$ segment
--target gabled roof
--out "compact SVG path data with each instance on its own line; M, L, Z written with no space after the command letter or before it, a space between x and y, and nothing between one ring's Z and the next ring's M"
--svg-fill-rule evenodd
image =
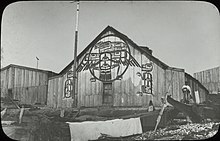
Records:
M200 82L195 78L191 76L191 75L185 72L185 76L189 78L195 82L202 88L206 91L207 95L209 93L208 89Z
M28 70L41 72L50 73L51 76L59 75L57 73L47 70L38 69L25 66L18 65L12 64L11 64L5 67L0 69L0 71L3 71L10 68L11 67L19 68Z
M119 37L124 40L128 41L133 47L141 52L142 52L152 61L163 68L164 69L168 68L169 66L164 63L157 58L152 55L152 50L151 50L147 47L139 46L130 39L125 35L121 33L112 27L111 26L107 26L91 43L77 56L77 60L81 57L89 50L91 46L95 45L96 42L98 42L102 35L109 31L111 31L117 35ZM70 62L59 74L60 75L61 75L65 73L70 69L74 62L74 60Z

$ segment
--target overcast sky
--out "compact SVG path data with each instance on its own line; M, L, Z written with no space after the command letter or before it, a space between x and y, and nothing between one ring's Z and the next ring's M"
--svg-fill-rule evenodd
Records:
M215 67L220 66L220 19L219 12L215 6L206 2L128 2L84 2L80 2L79 25L78 54L106 27L109 25L127 36L137 44L147 46L153 50L153 55L171 67L183 68L187 72L191 74L196 72ZM11 64L15 64L36 68L36 55L39 59L39 68L53 71L59 73L73 58L73 51L76 13L76 3L64 2L18 2L10 4L4 11L1 27L1 45L3 48L3 58L2 63L3 67Z

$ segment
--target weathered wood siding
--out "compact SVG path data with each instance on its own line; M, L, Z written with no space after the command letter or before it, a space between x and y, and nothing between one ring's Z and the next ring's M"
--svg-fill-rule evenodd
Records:
M153 62L153 71L151 72L153 80L153 95L155 96L149 95L145 95L141 96L137 94L141 89L142 82L141 78L137 74L137 72L142 72L140 67L129 66L127 70L123 76L123 80L117 80L112 83L113 87L113 102L112 106L123 107L130 107L141 106L147 107L151 99L155 106L162 106L161 99L166 94L164 93L168 92L168 88L171 87L169 92L175 99L179 101L183 97L182 94L181 89L185 82L184 69L179 69L169 68L166 70L162 68ZM91 82L90 79L92 76L89 71L90 70L86 70L78 73L78 85L77 89L78 97L78 106L90 107L103 106L103 82L96 80L95 82ZM63 99L64 91L64 84L67 78L67 74L65 74L49 79L48 86L48 106L56 108L65 107L71 107L73 102L72 98L68 99ZM136 49L130 46L131 54L141 65L145 63L151 61L145 55ZM79 59L80 63L84 55Z
M207 96L209 92L208 91L198 80L194 78L190 75L186 73L185 76L186 80L185 81L186 84L190 86L193 98L195 101L195 92L198 91L199 95L200 103L202 103L206 101L207 100Z
M18 100L22 103L28 104L32 104L37 103L46 104L47 94L48 80L49 72L30 68L22 67L14 65L8 65L10 66L6 68L1 70L1 96L3 97L7 96L10 92L11 90L12 94L12 98Z
M184 98L183 97L182 90L181 90L183 85L185 84L185 75L184 75L185 73L183 69L169 68L168 68L165 73L167 74L165 74L166 80L165 84L166 86L166 91L170 94L171 94L174 99L180 101L180 100Z
M77 59L77 64L82 68L78 71L77 78L77 87L78 101L77 103L80 108L81 106L88 107L103 106L128 107L147 107L151 99L155 106L162 106L161 98L165 96L166 92L169 92L175 99L179 101L183 97L182 94L181 89L185 82L184 69L177 69L169 67L158 59L152 56L152 51L147 48L140 47L138 46L128 38L110 27L107 27L104 31L97 36L79 55ZM116 75L119 76L119 79L112 81L112 96L113 100L110 104L111 98L108 89L106 95L107 102L104 105L103 96L104 89L103 86L103 82L96 80L95 82L91 82L90 79L95 77L97 78L100 76L93 76L88 69L89 68L96 67L98 61L100 64L102 53L110 60L107 56L107 54L116 58L117 61L112 61L114 66L113 68L110 68L111 77L116 79ZM67 79L67 75L68 71L72 69L73 62L71 62L65 69L61 71L60 76L49 79L48 100L48 104L49 106L58 108L63 106L64 107L71 107L71 103L65 102L69 104L60 104L66 100L60 97L64 97L64 85ZM95 62L95 64L89 65L85 63L89 63L86 60L81 66L81 62L88 53L93 53L92 59L88 58L89 62L90 63ZM125 69L127 64L130 64L121 79L119 74L123 74L122 73ZM120 44L119 46L112 45L113 42L119 42ZM98 47L99 51L94 51L94 47ZM107 43L107 45L105 44L101 47L99 45L103 43ZM152 78L152 83L148 83L150 79ZM128 60L127 56L129 56L130 61L126 62ZM124 63L121 58L121 57L125 59ZM149 90L144 88L153 88ZM154 69L150 69L152 65ZM111 45L108 45L110 40ZM127 54L124 56L120 54ZM127 45L121 45L122 43ZM103 46L105 51L103 52ZM99 42L99 44L95 43ZM116 57L121 56L118 58ZM117 62L116 64L113 63Z
M199 72L193 74L195 78L205 86L208 90L210 94L215 94L220 93L220 66L218 67L206 70Z
M68 107L71 108L73 103L73 100L71 98L67 99L64 98L64 83L66 79L65 80L66 75L58 75L60 76L53 77L49 79L48 84L48 92L47 105L48 107L57 108L64 108Z

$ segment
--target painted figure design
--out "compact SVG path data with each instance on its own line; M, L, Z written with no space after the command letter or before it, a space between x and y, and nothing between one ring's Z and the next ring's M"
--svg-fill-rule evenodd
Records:
M139 63L131 56L129 47L127 43L119 38L114 36L107 36L102 39L94 45L91 49L89 53L87 53L79 65L77 69L78 72L86 70L89 70L93 77L93 78L89 79L93 82L97 80L99 80L103 82L109 82L122 79L123 74L125 73L129 65L132 66L136 66L140 67ZM108 39L110 38L113 40L109 41L104 41Z

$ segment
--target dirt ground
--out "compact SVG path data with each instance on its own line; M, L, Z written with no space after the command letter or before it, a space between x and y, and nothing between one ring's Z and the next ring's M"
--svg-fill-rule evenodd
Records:
M10 124L6 124L2 123L2 127L7 136L13 139L24 141L70 141L70 134L69 127L66 121L74 121L97 120L105 120L114 118L115 117L104 116L93 114L87 115L82 113L76 118L73 117L77 114L77 111L72 111L66 112L64 118L60 118L60 112L61 111L47 108L36 109L32 109L28 108L30 109L25 109L24 115L22 119L22 123L18 124L19 109L9 109L6 114L1 121L16 121ZM199 123L186 124L186 122L182 124L171 124L164 128L159 128L156 132L148 131L140 135L135 135L131 137L116 138L112 137L104 136L100 136L100 140L182 140L189 139L194 140L201 139L205 139L209 138L213 136L218 132L219 128L220 121L208 121L198 124ZM101 114L105 115L106 113ZM95 113L94 111L91 113Z

